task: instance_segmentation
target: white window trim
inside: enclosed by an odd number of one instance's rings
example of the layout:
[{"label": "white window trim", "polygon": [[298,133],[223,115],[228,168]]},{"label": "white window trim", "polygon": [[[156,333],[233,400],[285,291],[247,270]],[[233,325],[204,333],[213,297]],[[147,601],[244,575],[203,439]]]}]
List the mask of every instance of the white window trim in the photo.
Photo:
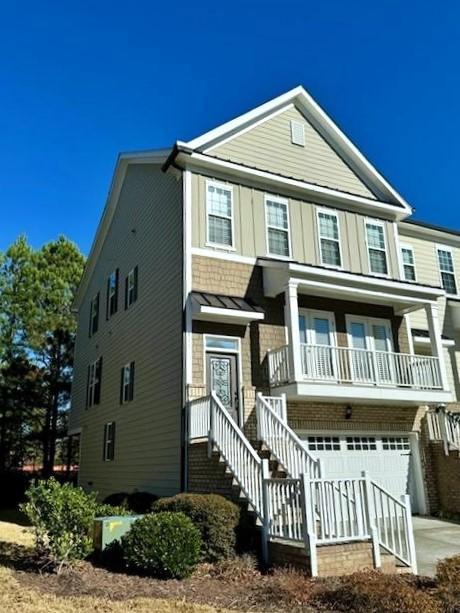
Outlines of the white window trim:
[{"label": "white window trim", "polygon": [[320,310],[314,310],[306,308],[299,308],[299,316],[304,316],[306,321],[307,339],[307,345],[316,345],[316,343],[312,343],[312,340],[314,331],[313,320],[315,317],[329,320],[331,337],[331,347],[337,347],[337,339],[335,317],[335,313],[330,311]]},{"label": "white window trim", "polygon": [[[390,264],[388,254],[388,246],[386,232],[386,226],[385,222],[377,219],[371,218],[364,218],[364,229],[367,255],[369,274],[379,277],[384,278],[390,278]],[[367,228],[367,224],[379,226],[383,228],[384,245],[385,245],[384,249],[380,249],[375,247],[370,247],[368,241]],[[371,268],[370,253],[370,248],[377,250],[384,251],[386,259],[387,274],[381,273],[373,272]]]},{"label": "white window trim", "polygon": [[[290,216],[289,203],[288,199],[265,193],[264,198],[265,231],[266,249],[266,256],[272,258],[290,260],[291,258],[291,244],[290,221]],[[268,230],[269,228],[267,212],[267,201],[278,203],[286,206],[287,220],[287,224],[288,226],[286,230],[275,226],[270,226],[270,228],[287,232],[288,240],[288,248],[289,254],[286,256],[270,253],[269,245]]]},{"label": "white window trim", "polygon": [[[108,455],[109,443],[111,444],[113,441],[111,437],[109,440],[108,434],[109,430],[109,426],[113,426],[114,422],[113,421],[105,423],[104,426],[104,438],[105,442],[104,451],[104,461],[108,462],[113,461],[113,458],[109,458]],[[112,435],[113,437],[113,433],[112,431]]]},{"label": "white window trim", "polygon": [[[90,325],[91,337],[95,334],[96,334],[99,328],[100,305],[100,292],[97,292],[93,297],[90,302],[90,321],[91,321]],[[93,324],[95,317],[95,311],[94,307],[96,299],[99,299],[97,318],[97,324],[96,331],[93,331]]]},{"label": "white window trim", "polygon": [[[459,298],[459,285],[457,277],[455,263],[454,254],[454,250],[451,246],[440,244],[435,244],[435,250],[438,272],[439,282],[441,287],[443,288],[442,276],[441,272],[444,272],[448,274],[452,274],[454,276],[457,292],[456,294],[451,294],[446,291],[446,295],[452,297]],[[447,271],[441,271],[439,256],[439,251],[445,251],[451,254],[453,268],[453,272]]]},{"label": "white window trim", "polygon": [[[243,423],[244,413],[243,414],[242,398],[243,376],[241,354],[242,356],[241,345],[241,338],[239,337],[226,335],[204,334],[203,337],[203,383],[206,388],[207,384],[207,366],[206,353],[220,353],[233,355],[237,356],[238,392],[239,419],[241,424]],[[207,338],[217,338],[227,340],[237,341],[237,345],[236,349],[214,348],[207,348]]]},{"label": "white window trim", "polygon": [[390,347],[387,351],[391,352],[395,351],[394,347],[393,330],[391,320],[383,318],[377,318],[348,314],[345,315],[346,322],[348,348],[353,349],[353,340],[351,330],[351,323],[354,322],[362,323],[364,326],[366,338],[366,351],[376,351],[375,346],[375,340],[371,332],[372,325],[383,325],[387,326],[389,334],[388,335]]},{"label": "white window trim", "polygon": [[[417,281],[418,275],[415,260],[415,252],[414,248],[411,244],[407,243],[399,243],[399,255],[401,263],[402,278],[405,282],[412,283],[416,283]],[[406,279],[405,274],[404,267],[405,265],[403,255],[402,253],[403,249],[412,251],[413,266],[415,278],[414,280],[410,280]]]},{"label": "white window trim", "polygon": [[135,268],[133,268],[128,272],[127,279],[127,305],[126,303],[127,308],[133,305],[135,301],[134,299],[131,303],[129,300],[130,292],[135,290]]},{"label": "white window trim", "polygon": [[101,384],[100,383],[101,381],[97,379],[97,366],[100,358],[98,358],[89,364],[89,371],[88,392],[87,407],[90,408],[96,406],[94,400],[95,391],[97,383]]},{"label": "white window trim", "polygon": [[[317,239],[320,259],[321,265],[331,269],[338,270],[344,270],[343,262],[343,258],[341,242],[341,237],[340,218],[337,210],[330,209],[323,207],[317,207],[316,210],[317,234]],[[322,237],[320,231],[320,221],[319,214],[321,213],[335,217],[337,222],[338,236],[337,242],[338,242],[339,247],[340,265],[335,265],[326,263],[323,261],[323,257],[321,245],[321,239],[324,238],[327,240],[337,240],[327,237]]]},{"label": "white window trim", "polygon": [[[234,199],[233,186],[226,183],[210,180],[206,180],[206,246],[211,247],[230,252],[232,251],[236,251],[235,243],[234,220]],[[231,195],[231,245],[220,244],[212,242],[209,238],[209,214],[208,187],[213,187],[229,191]],[[224,215],[220,217],[227,218]]]}]

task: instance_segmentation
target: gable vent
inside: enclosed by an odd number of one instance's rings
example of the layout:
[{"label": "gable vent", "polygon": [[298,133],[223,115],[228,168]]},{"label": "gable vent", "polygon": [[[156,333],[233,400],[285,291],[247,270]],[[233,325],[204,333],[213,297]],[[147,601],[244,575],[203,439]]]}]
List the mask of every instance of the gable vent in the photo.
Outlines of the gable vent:
[{"label": "gable vent", "polygon": [[304,124],[298,121],[291,120],[290,124],[291,126],[291,139],[292,143],[304,147],[305,145],[305,139]]}]

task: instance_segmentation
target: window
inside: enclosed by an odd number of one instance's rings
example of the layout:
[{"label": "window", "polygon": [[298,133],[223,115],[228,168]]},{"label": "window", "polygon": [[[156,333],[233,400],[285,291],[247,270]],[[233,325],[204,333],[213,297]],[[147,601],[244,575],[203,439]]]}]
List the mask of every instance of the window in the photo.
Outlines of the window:
[{"label": "window", "polygon": [[118,296],[119,274],[119,270],[117,269],[109,275],[107,282],[107,290],[106,313],[106,318],[108,319],[117,312],[118,306]]},{"label": "window", "polygon": [[410,451],[411,447],[410,446],[410,441],[408,437],[382,437],[382,444],[383,450],[388,450],[397,451],[395,450],[404,451]]},{"label": "window", "polygon": [[138,268],[137,266],[129,272],[126,278],[125,283],[125,309],[132,305],[137,299],[138,293]]},{"label": "window", "polygon": [[296,145],[304,147],[305,145],[305,139],[304,124],[299,121],[292,120],[290,123],[291,131],[291,142]]},{"label": "window", "polygon": [[357,437],[346,437],[347,450],[352,451],[363,451],[376,450],[376,441],[375,437],[368,437],[361,436]]},{"label": "window", "polygon": [[449,248],[439,247],[437,249],[439,268],[440,270],[442,286],[447,294],[456,295],[457,293],[457,288],[453,261],[452,252]]},{"label": "window", "polygon": [[229,248],[233,248],[233,193],[231,188],[226,186],[208,182],[207,185],[207,241],[212,245],[223,246]]},{"label": "window", "polygon": [[338,216],[334,213],[332,213],[321,210],[317,212],[318,231],[320,244],[321,264],[328,266],[340,267],[342,265],[341,258],[339,227]]},{"label": "window", "polygon": [[384,226],[380,222],[366,221],[366,236],[368,251],[370,272],[381,275],[387,275],[388,271],[386,251],[385,235]]},{"label": "window", "polygon": [[206,349],[214,349],[225,350],[234,352],[238,352],[239,345],[238,344],[238,340],[236,339],[224,337],[220,337],[206,336],[205,343]]},{"label": "window", "polygon": [[103,461],[114,461],[115,441],[115,422],[109,422],[104,425],[104,431],[103,454]]},{"label": "window", "polygon": [[134,397],[134,382],[135,364],[136,363],[132,362],[122,367],[121,372],[120,402],[122,404],[132,401]]},{"label": "window", "polygon": [[98,329],[99,319],[100,292],[98,292],[95,297],[91,300],[90,307],[89,337],[90,337],[96,333]]},{"label": "window", "polygon": [[401,246],[401,256],[403,269],[404,279],[407,281],[416,281],[415,263],[414,254],[412,247],[406,246]]},{"label": "window", "polygon": [[87,408],[100,404],[101,392],[102,364],[102,357],[99,357],[96,361],[92,363],[88,366],[87,381]]},{"label": "window", "polygon": [[290,257],[289,219],[288,221],[288,206],[286,201],[272,197],[266,196],[265,201],[266,226],[267,234],[267,240],[268,254],[286,257]]},{"label": "window", "polygon": [[323,436],[308,436],[308,449],[311,451],[340,451],[340,441],[339,437]]}]

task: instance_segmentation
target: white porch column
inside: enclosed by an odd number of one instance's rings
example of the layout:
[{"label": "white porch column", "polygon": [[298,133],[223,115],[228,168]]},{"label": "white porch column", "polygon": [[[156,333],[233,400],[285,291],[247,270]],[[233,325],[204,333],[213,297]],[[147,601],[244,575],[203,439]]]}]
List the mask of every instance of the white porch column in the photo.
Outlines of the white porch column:
[{"label": "white porch column", "polygon": [[441,380],[443,389],[448,390],[449,386],[442,342],[441,330],[439,320],[439,308],[437,304],[431,303],[427,303],[425,307],[430,338],[432,351],[433,356],[437,357],[439,361]]},{"label": "white porch column", "polygon": [[285,293],[285,311],[286,323],[288,331],[288,351],[290,366],[290,377],[291,381],[299,381],[303,378],[300,348],[299,315],[298,306],[297,283],[289,283],[286,288]]}]

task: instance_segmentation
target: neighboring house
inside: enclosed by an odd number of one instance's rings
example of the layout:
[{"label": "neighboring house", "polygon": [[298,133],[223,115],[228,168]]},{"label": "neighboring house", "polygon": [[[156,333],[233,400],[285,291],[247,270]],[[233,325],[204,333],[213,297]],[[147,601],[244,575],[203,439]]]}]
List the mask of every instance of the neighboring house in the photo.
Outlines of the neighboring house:
[{"label": "neighboring house", "polygon": [[[231,492],[226,474],[208,451],[215,449],[270,538],[308,539],[311,553],[318,544],[373,540],[374,564],[380,565],[376,547],[393,554],[399,562],[414,568],[406,503],[399,498],[409,494],[414,513],[432,512],[439,503],[436,478],[422,426],[427,409],[456,403],[459,394],[460,300],[460,233],[410,221],[411,207],[357,149],[301,86],[191,141],[177,142],[173,149],[120,155],[108,199],[75,303],[78,323],[70,433],[81,433],[80,485],[103,496],[116,491],[149,490],[164,496],[183,490]],[[407,549],[399,550],[385,535],[384,511],[370,517],[369,500],[359,506],[367,486],[374,488],[372,508],[392,508],[396,523],[406,525]],[[308,511],[298,500],[300,474],[326,479],[333,489]],[[293,481],[273,481],[250,442],[262,444],[278,462],[279,475],[292,477]],[[330,572],[339,556],[319,550],[309,561],[312,572]],[[323,512],[343,513],[342,504],[355,515],[334,531]],[[285,487],[282,506],[298,519],[278,521],[281,507],[275,489]],[[362,470],[368,471],[371,482],[360,481]],[[303,534],[295,532],[303,515]],[[320,480],[307,487],[328,487]],[[357,555],[369,555],[356,545]]]}]

